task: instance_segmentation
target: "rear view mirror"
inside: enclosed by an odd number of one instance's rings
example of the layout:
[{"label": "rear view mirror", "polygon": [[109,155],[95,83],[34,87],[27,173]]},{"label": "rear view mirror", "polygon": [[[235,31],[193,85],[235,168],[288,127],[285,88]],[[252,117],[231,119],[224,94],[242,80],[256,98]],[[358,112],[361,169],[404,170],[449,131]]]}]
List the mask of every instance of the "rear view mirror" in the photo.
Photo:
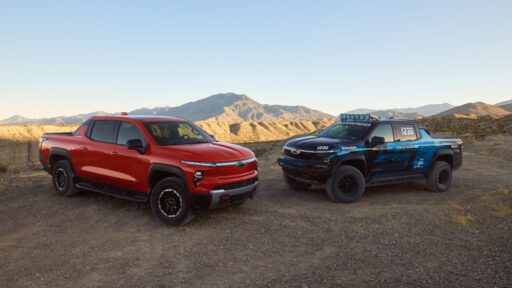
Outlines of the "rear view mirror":
[{"label": "rear view mirror", "polygon": [[370,143],[372,145],[377,145],[384,144],[385,142],[385,138],[380,136],[375,136],[371,138]]},{"label": "rear view mirror", "polygon": [[137,151],[141,154],[144,154],[146,148],[143,143],[141,139],[131,139],[127,141],[127,143],[128,149]]}]

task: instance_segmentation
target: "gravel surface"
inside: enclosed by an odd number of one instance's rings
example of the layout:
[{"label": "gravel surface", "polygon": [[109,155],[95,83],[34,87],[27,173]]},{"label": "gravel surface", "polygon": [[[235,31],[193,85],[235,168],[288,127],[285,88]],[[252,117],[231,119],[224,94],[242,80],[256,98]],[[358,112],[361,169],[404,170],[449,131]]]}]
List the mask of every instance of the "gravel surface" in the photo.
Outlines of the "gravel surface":
[{"label": "gravel surface", "polygon": [[49,176],[41,172],[28,172],[0,175],[0,286],[5,287],[366,287],[370,286],[387,287],[405,286],[426,287],[512,287],[512,162],[480,153],[466,153],[463,168],[455,172],[452,189],[445,193],[429,193],[422,182],[370,188],[359,202],[347,205],[332,203],[321,186],[301,192],[289,190],[282,180],[279,168],[274,162],[279,152],[278,143],[252,145],[259,153],[262,186],[255,198],[240,206],[201,213],[188,225],[178,228],[166,227],[155,220],[146,206],[93,193],[86,192],[70,199],[53,195]]}]

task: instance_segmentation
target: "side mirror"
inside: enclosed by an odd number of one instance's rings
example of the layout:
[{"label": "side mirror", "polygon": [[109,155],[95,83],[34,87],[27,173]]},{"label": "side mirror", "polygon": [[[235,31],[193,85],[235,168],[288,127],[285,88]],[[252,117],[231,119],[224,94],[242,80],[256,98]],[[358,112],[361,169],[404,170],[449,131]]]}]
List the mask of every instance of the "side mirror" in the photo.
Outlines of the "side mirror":
[{"label": "side mirror", "polygon": [[370,144],[374,146],[378,145],[386,143],[385,142],[385,138],[380,136],[375,136],[370,139]]},{"label": "side mirror", "polygon": [[146,149],[141,139],[131,139],[127,141],[127,143],[128,149],[137,151],[141,154],[144,154]]}]

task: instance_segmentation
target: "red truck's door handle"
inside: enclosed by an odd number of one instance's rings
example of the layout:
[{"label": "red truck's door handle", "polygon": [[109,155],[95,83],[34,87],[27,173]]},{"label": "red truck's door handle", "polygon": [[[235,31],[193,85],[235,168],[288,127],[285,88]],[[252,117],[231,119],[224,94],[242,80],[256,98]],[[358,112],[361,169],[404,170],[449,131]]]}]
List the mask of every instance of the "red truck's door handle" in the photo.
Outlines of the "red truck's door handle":
[{"label": "red truck's door handle", "polygon": [[110,155],[113,156],[118,156],[119,155],[118,152],[114,151],[110,152]]},{"label": "red truck's door handle", "polygon": [[88,148],[84,146],[81,146],[79,149],[82,151],[88,151]]}]

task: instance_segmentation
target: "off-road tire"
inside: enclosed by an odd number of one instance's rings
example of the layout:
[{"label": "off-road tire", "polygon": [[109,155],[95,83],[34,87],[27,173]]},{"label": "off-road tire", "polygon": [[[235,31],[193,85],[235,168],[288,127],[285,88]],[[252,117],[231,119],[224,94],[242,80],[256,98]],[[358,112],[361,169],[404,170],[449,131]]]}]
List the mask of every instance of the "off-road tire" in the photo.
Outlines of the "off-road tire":
[{"label": "off-road tire", "polygon": [[173,177],[169,177],[158,182],[153,188],[150,197],[150,205],[153,215],[159,220],[167,225],[176,226],[187,224],[193,217],[190,207],[190,199],[189,194],[184,184],[180,179]]},{"label": "off-road tire", "polygon": [[450,188],[452,181],[452,167],[447,162],[441,161],[436,161],[433,165],[432,171],[431,171],[426,180],[426,183],[429,191],[434,192],[446,192]]},{"label": "off-road tire", "polygon": [[365,189],[365,179],[361,172],[356,168],[352,166],[344,165],[338,168],[335,172],[328,180],[326,184],[326,188],[328,196],[335,202],[342,203],[351,203],[356,201],[361,198],[364,193]]},{"label": "off-road tire", "polygon": [[308,190],[311,186],[311,184],[299,182],[290,177],[285,174],[283,174],[283,176],[287,185],[292,189],[301,191]]},{"label": "off-road tire", "polygon": [[53,165],[52,170],[52,183],[54,187],[54,190],[57,195],[69,197],[75,195],[81,191],[75,186],[74,178],[74,174],[69,161],[67,160],[60,160]]}]

